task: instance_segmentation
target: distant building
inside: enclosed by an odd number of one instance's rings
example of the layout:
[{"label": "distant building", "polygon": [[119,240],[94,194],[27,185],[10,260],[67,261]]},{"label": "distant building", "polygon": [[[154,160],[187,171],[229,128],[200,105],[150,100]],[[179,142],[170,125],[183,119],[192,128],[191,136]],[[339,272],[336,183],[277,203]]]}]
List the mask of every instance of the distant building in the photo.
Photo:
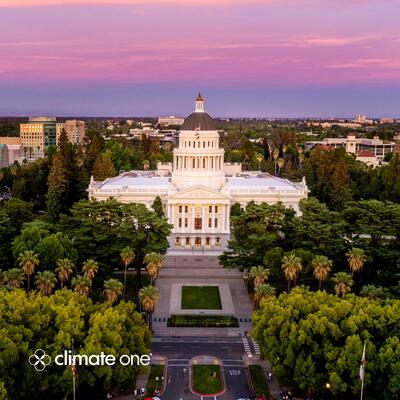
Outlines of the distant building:
[{"label": "distant building", "polygon": [[382,161],[377,158],[370,150],[363,150],[357,154],[356,159],[358,161],[360,161],[370,166],[376,167],[381,165],[382,163]]},{"label": "distant building", "polygon": [[0,137],[0,167],[7,167],[11,165],[16,161],[22,162],[25,157],[21,143],[20,137]]},{"label": "distant building", "polygon": [[373,139],[357,138],[353,135],[349,135],[345,138],[326,138],[321,141],[309,141],[305,142],[305,150],[308,151],[312,149],[317,146],[327,146],[333,148],[339,148],[344,147],[347,153],[352,153],[356,155],[362,151],[366,150],[372,152],[372,154],[380,160],[383,160],[384,156],[388,153],[392,152],[394,148],[394,142],[388,142],[380,140],[376,135]]},{"label": "distant building", "polygon": [[58,145],[60,135],[64,129],[66,133],[70,143],[77,144],[81,144],[85,136],[86,129],[84,121],[74,120],[68,120],[63,123],[57,123],[56,128],[56,142]]},{"label": "distant building", "polygon": [[183,125],[184,121],[184,118],[181,118],[173,116],[168,116],[170,117],[162,117],[158,118],[158,124],[161,125],[165,126],[178,125]]},{"label": "distant building", "polygon": [[338,126],[342,128],[351,129],[357,129],[362,127],[362,123],[348,122],[308,122],[307,125],[310,126],[318,126],[324,129],[332,128],[334,126]]},{"label": "distant building", "polygon": [[396,122],[394,118],[382,118],[379,120],[380,124],[392,124]]},{"label": "distant building", "polygon": [[395,153],[393,154],[400,154],[400,133],[399,133],[395,136],[394,137],[394,141],[395,143],[393,152]]},{"label": "distant building", "polygon": [[20,124],[20,134],[21,144],[23,148],[25,157],[29,160],[33,160],[45,156],[45,151],[49,146],[56,145],[56,117],[30,117],[28,123]]},{"label": "distant building", "polygon": [[355,123],[364,124],[372,124],[373,122],[373,120],[369,119],[364,115],[357,115],[357,116],[354,121]]}]

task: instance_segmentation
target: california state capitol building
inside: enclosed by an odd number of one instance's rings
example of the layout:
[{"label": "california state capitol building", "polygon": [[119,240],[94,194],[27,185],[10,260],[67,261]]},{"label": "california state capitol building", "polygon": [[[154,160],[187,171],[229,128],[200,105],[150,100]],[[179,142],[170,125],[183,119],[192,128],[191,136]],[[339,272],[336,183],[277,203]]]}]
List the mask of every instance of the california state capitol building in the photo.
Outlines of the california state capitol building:
[{"label": "california state capitol building", "polygon": [[224,149],[219,146],[220,137],[214,119],[205,112],[204,101],[200,93],[195,102],[195,111],[186,118],[180,130],[178,147],[173,150],[173,163],[160,163],[155,171],[129,171],[100,182],[92,179],[88,189],[89,197],[102,201],[112,198],[125,203],[133,202],[145,204],[149,209],[157,196],[161,198],[167,219],[173,226],[169,241],[169,254],[186,254],[220,253],[226,248],[230,235],[230,206],[237,202],[243,207],[249,202],[274,204],[280,202],[286,207],[291,207],[298,213],[300,200],[307,197],[308,189],[304,179],[300,184],[265,173],[254,171],[242,171],[240,164],[224,163]]}]

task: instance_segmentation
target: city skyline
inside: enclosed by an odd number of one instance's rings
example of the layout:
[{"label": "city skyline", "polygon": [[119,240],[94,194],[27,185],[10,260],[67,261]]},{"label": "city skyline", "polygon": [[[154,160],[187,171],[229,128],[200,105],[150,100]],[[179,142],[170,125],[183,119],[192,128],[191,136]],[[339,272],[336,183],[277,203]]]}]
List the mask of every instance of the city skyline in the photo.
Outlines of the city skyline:
[{"label": "city skyline", "polygon": [[111,1],[103,0],[19,1],[16,7],[12,1],[0,0],[0,12],[3,22],[0,31],[0,115],[48,114],[85,116],[186,114],[191,111],[186,107],[194,92],[201,91],[206,95],[208,111],[216,116],[248,117],[351,117],[359,113],[377,117],[399,117],[397,103],[400,93],[400,33],[397,25],[399,0],[385,2],[332,0],[322,5],[313,0],[295,1],[180,1],[154,0],[145,3],[134,0]]}]

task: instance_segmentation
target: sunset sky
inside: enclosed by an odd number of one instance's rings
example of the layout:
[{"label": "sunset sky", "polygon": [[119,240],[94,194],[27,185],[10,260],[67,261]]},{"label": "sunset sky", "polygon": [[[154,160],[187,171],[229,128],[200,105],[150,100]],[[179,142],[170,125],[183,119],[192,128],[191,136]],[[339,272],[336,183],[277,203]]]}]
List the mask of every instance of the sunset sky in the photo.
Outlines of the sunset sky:
[{"label": "sunset sky", "polygon": [[197,91],[203,91],[207,101],[207,111],[216,116],[353,116],[359,113],[375,116],[400,116],[400,0],[246,0],[175,0],[124,0],[118,1],[96,0],[0,0],[0,115],[43,114],[72,115],[156,115],[165,114],[186,115],[193,107],[193,99]]}]

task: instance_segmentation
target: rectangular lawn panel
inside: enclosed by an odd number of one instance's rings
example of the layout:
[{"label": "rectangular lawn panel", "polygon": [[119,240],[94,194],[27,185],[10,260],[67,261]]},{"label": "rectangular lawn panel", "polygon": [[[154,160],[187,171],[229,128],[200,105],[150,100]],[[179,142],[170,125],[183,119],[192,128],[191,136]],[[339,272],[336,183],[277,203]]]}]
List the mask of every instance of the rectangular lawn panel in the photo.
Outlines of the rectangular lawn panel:
[{"label": "rectangular lawn panel", "polygon": [[218,286],[182,286],[182,294],[181,309],[199,309],[220,310],[222,309],[222,305]]},{"label": "rectangular lawn panel", "polygon": [[[221,392],[223,388],[222,383],[220,369],[220,365],[193,365],[193,389],[197,392],[203,394],[213,394]],[[213,377],[213,373],[216,373],[216,378]]]},{"label": "rectangular lawn panel", "polygon": [[210,328],[233,327],[239,327],[239,322],[237,318],[233,316],[225,315],[173,315],[168,319],[167,326],[170,327],[206,327]]}]

